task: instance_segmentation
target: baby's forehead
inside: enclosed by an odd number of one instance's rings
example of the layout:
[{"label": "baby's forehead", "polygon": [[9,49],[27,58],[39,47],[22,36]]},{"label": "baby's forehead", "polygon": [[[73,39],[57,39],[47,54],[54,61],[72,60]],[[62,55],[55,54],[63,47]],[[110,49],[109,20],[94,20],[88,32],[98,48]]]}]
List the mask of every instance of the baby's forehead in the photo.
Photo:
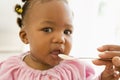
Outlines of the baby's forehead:
[{"label": "baby's forehead", "polygon": [[[65,5],[67,5],[67,4],[63,2],[58,3],[60,2],[57,1],[65,1],[63,0],[42,0],[47,2],[41,2],[41,0],[34,0],[28,5],[30,6],[23,10],[26,11],[25,16],[23,22],[24,24],[27,23],[31,24],[32,23],[35,21],[37,21],[37,22],[42,19],[52,19],[53,20],[54,18],[54,21],[58,21],[58,18],[60,23],[60,21],[64,22],[68,21],[67,24],[69,22],[70,24],[71,20],[71,13],[68,13],[72,11],[69,11],[69,7]],[[51,1],[51,4],[48,3]],[[47,3],[49,4],[46,4]]]},{"label": "baby's forehead", "polygon": [[67,0],[30,0],[30,4],[31,2],[30,7],[32,7],[34,5],[38,5],[50,2],[55,1],[62,1],[66,3],[68,3]]},{"label": "baby's forehead", "polygon": [[68,4],[67,0],[27,0],[23,6],[23,12],[22,17],[23,15],[23,18],[27,11],[28,12],[30,10],[31,10],[35,7],[37,7],[38,9],[38,5],[40,9],[40,5],[41,7],[45,4],[48,3],[50,4],[47,4],[47,6],[51,4],[52,5],[54,6],[55,5],[51,3],[53,2],[56,3],[59,1],[64,2],[62,3]]}]

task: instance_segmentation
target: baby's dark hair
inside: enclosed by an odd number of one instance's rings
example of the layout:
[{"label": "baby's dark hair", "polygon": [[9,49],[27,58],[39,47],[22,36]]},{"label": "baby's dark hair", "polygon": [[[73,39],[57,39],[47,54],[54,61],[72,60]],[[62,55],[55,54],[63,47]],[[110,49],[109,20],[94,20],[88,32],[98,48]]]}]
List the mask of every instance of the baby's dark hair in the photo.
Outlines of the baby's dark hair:
[{"label": "baby's dark hair", "polygon": [[[37,1],[35,0],[22,0],[23,3],[24,1],[24,5],[22,6],[18,4],[17,3],[15,7],[15,11],[18,15],[22,16],[17,18],[17,22],[19,27],[22,28],[23,24],[22,20],[23,20],[26,13],[26,12],[30,6],[32,1]],[[52,0],[37,0],[41,3],[46,3],[44,2],[54,1]],[[60,1],[66,1],[64,2],[68,3],[68,0],[57,0]]]}]

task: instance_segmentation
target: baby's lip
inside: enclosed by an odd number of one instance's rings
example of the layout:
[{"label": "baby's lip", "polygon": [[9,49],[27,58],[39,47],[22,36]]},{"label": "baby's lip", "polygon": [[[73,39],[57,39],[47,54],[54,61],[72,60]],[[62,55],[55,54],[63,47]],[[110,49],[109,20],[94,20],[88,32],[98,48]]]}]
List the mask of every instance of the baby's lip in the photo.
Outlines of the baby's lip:
[{"label": "baby's lip", "polygon": [[57,55],[61,53],[59,50],[54,50],[50,53],[56,55]]},{"label": "baby's lip", "polygon": [[63,49],[61,48],[57,48],[59,49],[53,49],[51,52],[51,54],[56,54],[54,55],[63,54]]}]

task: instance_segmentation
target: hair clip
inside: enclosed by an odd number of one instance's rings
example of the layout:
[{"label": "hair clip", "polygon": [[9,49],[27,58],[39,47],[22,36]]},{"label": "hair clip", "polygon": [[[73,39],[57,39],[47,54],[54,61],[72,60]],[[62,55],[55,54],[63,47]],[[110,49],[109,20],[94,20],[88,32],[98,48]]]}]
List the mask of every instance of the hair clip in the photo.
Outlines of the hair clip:
[{"label": "hair clip", "polygon": [[22,2],[28,1],[26,0],[22,0]]},{"label": "hair clip", "polygon": [[23,11],[23,9],[22,8],[16,8],[16,13],[17,11],[20,15]]}]

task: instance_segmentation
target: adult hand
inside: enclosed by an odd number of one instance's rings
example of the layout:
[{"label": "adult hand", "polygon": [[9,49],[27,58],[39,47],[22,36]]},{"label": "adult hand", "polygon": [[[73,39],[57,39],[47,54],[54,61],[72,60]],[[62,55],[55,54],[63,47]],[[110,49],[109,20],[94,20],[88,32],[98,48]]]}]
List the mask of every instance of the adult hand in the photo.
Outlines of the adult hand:
[{"label": "adult hand", "polygon": [[96,65],[106,65],[105,69],[102,73],[102,80],[118,80],[120,76],[119,71],[120,73],[120,46],[118,45],[104,45],[100,47],[99,46],[98,51],[101,52],[99,55],[100,58],[110,58],[113,60],[109,61],[111,60],[108,61],[100,60],[93,60],[93,63]]}]

